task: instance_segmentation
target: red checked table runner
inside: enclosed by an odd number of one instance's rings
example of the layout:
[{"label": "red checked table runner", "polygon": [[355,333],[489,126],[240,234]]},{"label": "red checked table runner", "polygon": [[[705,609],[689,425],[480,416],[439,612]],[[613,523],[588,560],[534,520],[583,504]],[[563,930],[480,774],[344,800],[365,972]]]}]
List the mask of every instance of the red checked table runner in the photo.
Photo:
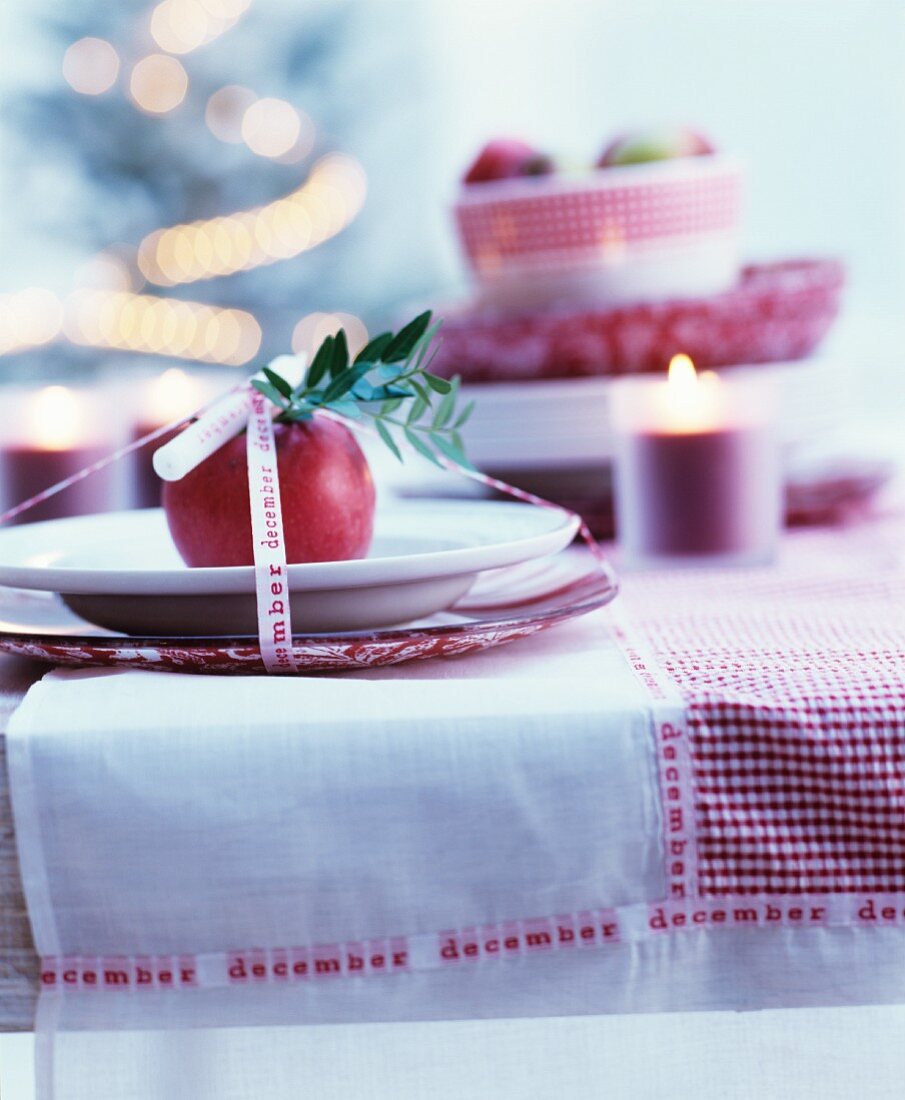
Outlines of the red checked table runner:
[{"label": "red checked table runner", "polygon": [[55,673],[32,690],[9,728],[10,778],[25,891],[42,967],[42,1027],[144,1026],[157,1017],[169,1026],[257,1019],[332,1022],[905,1002],[905,678],[903,674],[903,522],[889,519],[851,528],[790,535],[775,568],[630,575],[614,607],[496,653],[399,669],[289,681],[90,671]]},{"label": "red checked table runner", "polygon": [[[866,894],[894,894],[905,889],[905,707],[902,558],[905,547],[898,526],[802,537],[778,573],[712,574],[683,585],[677,576],[659,577],[629,586],[633,621],[663,672],[680,688],[686,711],[689,769],[682,781],[691,785],[693,845],[697,866],[691,889],[703,898],[771,897],[770,913],[797,911],[802,922],[824,918],[830,899]],[[903,920],[905,911],[882,918],[870,899],[855,914],[857,920]],[[796,897],[821,904],[797,904]]]}]

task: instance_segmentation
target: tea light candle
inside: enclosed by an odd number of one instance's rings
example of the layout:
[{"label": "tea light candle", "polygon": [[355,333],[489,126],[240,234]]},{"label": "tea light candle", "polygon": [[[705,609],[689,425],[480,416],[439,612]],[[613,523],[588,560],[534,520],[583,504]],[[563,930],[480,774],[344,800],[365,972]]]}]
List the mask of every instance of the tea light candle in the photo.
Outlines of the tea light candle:
[{"label": "tea light candle", "polygon": [[[3,509],[14,506],[72,475],[108,454],[114,445],[99,427],[95,396],[59,385],[51,385],[36,391],[7,391],[4,395],[5,422],[0,453],[0,481]],[[23,523],[105,511],[115,505],[115,479],[108,468],[91,475],[36,506],[12,522]]]},{"label": "tea light candle", "polygon": [[[178,368],[170,368],[139,386],[139,403],[132,438],[136,440],[165,425],[193,413],[209,400],[212,392],[217,392],[224,383],[212,388]],[[153,452],[170,440],[175,433],[168,433],[132,454],[132,500],[134,508],[156,507],[160,505],[161,482],[152,466]]]},{"label": "tea light candle", "polygon": [[763,371],[697,372],[689,357],[677,354],[670,363],[668,378],[624,378],[614,389],[614,431],[616,443],[616,474],[615,485],[617,532],[628,565],[683,564],[752,564],[770,561],[775,551],[781,519],[781,491],[779,457],[775,426],[773,382]]}]

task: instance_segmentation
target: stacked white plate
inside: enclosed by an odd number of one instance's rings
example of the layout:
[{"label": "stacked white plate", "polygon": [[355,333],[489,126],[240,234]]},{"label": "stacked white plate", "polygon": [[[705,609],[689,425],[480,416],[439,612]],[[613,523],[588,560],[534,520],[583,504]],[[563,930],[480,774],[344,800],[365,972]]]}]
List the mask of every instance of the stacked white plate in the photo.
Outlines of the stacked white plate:
[{"label": "stacked white plate", "polygon": [[[288,568],[292,622],[298,632],[332,632],[363,630],[416,620],[453,605],[469,589],[480,572],[532,561],[565,549],[576,534],[577,520],[553,509],[512,502],[429,501],[389,502],[378,510],[371,553],[365,559],[291,564]],[[189,568],[181,561],[170,538],[162,509],[142,510],[84,516],[7,528],[0,532],[0,585],[55,593],[84,620],[130,634],[203,635],[254,634],[257,624],[255,571],[253,566]]]},{"label": "stacked white plate", "polygon": [[[513,470],[551,469],[596,464],[611,460],[613,448],[610,414],[613,380],[601,378],[574,379],[463,386],[463,395],[476,401],[475,411],[463,434],[470,459],[480,468]],[[820,438],[838,427],[844,419],[848,375],[842,363],[821,357],[808,360],[757,366],[750,369],[774,372],[780,381],[782,438],[786,444],[797,444]]]}]

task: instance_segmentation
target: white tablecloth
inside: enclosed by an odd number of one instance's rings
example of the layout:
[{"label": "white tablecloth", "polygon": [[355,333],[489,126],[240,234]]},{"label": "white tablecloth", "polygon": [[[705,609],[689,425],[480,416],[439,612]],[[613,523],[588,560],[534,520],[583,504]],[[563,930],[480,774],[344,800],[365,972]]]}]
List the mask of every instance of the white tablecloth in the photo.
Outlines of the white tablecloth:
[{"label": "white tablecloth", "polygon": [[263,1096],[311,1097],[317,1100],[406,1100],[428,1096],[435,1100],[545,1100],[558,1095],[577,1100],[661,1100],[665,1097],[729,1100],[900,1100],[905,1072],[905,1007],[869,1007],[763,1011],[756,1013],[701,1013],[285,1028],[251,1028],[168,1032],[73,1032],[57,1036],[57,1057],[49,1089],[35,1090],[32,1036],[0,1036],[0,1087],[4,1100],[45,1100],[51,1094],[73,1100],[154,1100],[189,1094],[193,1100],[249,1100]]},{"label": "white tablecloth", "polygon": [[[827,898],[699,894],[685,853],[676,871],[672,819],[659,808],[683,805],[691,823],[689,769],[670,752],[688,738],[684,712],[631,632],[612,630],[622,615],[657,624],[676,677],[697,686],[695,720],[708,722],[695,749],[706,769],[726,711],[733,743],[751,735],[759,768],[770,765],[785,694],[804,706],[793,744],[818,753],[819,769],[800,766],[797,781],[813,784],[832,763],[833,737],[853,752],[862,741],[883,766],[871,779],[869,755],[859,752],[829,810],[844,813],[849,788],[866,774],[865,805],[894,810],[883,783],[897,766],[885,747],[898,727],[861,721],[852,698],[838,727],[811,674],[844,677],[850,668],[873,669],[877,693],[895,632],[887,594],[898,584],[898,557],[877,531],[828,544],[801,535],[781,572],[707,580],[708,603],[689,582],[654,584],[652,601],[631,593],[618,606],[509,648],[471,658],[345,676],[283,681],[90,672],[53,674],[31,692],[9,728],[11,782],[26,893],[48,981],[38,1014],[45,1097],[65,1065],[78,1078],[75,1050],[91,1030],[129,1032],[135,1045],[111,1039],[110,1080],[120,1086],[135,1060],[160,1059],[164,1034],[176,1050],[198,1041],[198,1059],[225,1067],[210,1094],[233,1099],[248,1082],[215,1051],[228,1039],[212,1030],[207,1041],[179,1035],[226,1025],[258,1081],[271,1056],[296,1071],[280,1045],[297,1024],[380,1026],[420,1021],[567,1017],[579,1015],[896,1004],[905,1001],[905,973],[900,964],[905,913],[893,886],[847,884]],[[732,753],[731,797],[698,826],[711,839],[754,781]],[[744,707],[766,708],[754,726],[720,701],[742,690]],[[811,816],[806,791],[803,802],[781,803],[791,826]],[[740,1065],[757,1066],[741,1024],[734,1037]],[[778,867],[793,874],[816,873],[812,855],[800,868],[786,852]],[[165,1074],[135,1096],[165,1096]],[[174,989],[185,960],[199,980]],[[848,583],[854,554],[873,564]],[[717,643],[686,646],[689,630]],[[319,1028],[299,1033],[299,1043],[315,1042]],[[857,875],[858,853],[840,870]],[[406,965],[389,974],[398,947]],[[671,909],[682,881],[690,890]]]}]

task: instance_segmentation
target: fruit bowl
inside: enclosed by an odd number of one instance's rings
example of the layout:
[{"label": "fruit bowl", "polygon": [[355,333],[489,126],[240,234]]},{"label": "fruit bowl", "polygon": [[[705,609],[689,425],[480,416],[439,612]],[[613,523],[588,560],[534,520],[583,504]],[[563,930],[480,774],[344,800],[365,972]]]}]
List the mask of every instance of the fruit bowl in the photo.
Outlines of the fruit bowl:
[{"label": "fruit bowl", "polygon": [[556,175],[490,181],[463,187],[453,212],[464,254],[483,301],[507,308],[531,307],[563,300],[612,304],[711,295],[728,289],[736,281],[743,177],[740,165],[729,156],[708,155],[610,167],[572,178]]}]

